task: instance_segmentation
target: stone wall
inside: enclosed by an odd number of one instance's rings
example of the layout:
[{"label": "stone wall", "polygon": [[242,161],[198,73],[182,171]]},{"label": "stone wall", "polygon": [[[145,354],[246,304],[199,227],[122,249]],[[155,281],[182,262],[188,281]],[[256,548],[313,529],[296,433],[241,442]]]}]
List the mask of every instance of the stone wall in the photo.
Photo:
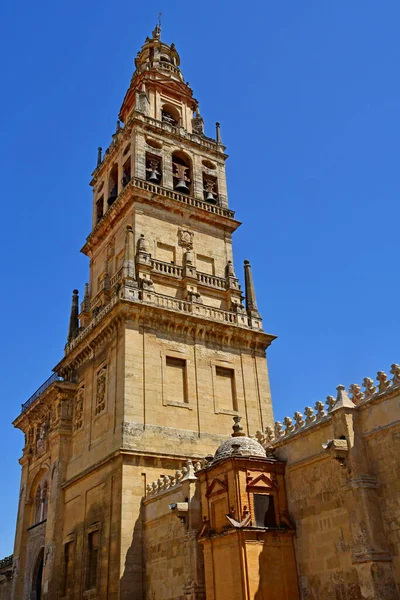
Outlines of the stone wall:
[{"label": "stone wall", "polygon": [[339,386],[336,400],[328,395],[326,409],[319,401],[314,409],[307,406],[303,414],[296,412],[293,420],[287,417],[272,429],[257,433],[258,439],[281,460],[286,462],[286,481],[289,512],[296,529],[296,552],[302,599],[347,600],[388,600],[400,597],[400,420],[400,366],[395,364],[390,370],[394,378],[390,381],[384,372],[378,372],[378,386],[369,377],[363,380],[364,392],[358,384],[350,386],[351,400],[343,386]]}]

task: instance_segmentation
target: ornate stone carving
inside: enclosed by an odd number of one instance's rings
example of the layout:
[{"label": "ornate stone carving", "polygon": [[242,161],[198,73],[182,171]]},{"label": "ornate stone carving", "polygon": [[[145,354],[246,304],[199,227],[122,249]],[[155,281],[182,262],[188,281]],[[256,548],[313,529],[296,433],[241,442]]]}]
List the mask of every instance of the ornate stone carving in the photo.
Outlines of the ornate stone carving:
[{"label": "ornate stone carving", "polygon": [[294,429],[296,431],[300,430],[304,425],[303,415],[299,412],[297,410],[294,414],[294,418],[295,422]]},{"label": "ornate stone carving", "polygon": [[365,388],[365,398],[366,400],[370,398],[376,393],[377,389],[372,379],[368,377],[364,378],[362,384]]},{"label": "ornate stone carving", "polygon": [[275,438],[279,438],[283,436],[284,434],[282,427],[282,423],[276,420],[274,429],[275,437]]},{"label": "ornate stone carving", "polygon": [[192,249],[193,247],[193,241],[194,233],[187,229],[179,229],[178,232],[178,241],[179,245],[183,247],[188,249]]},{"label": "ornate stone carving", "polygon": [[361,393],[361,387],[357,384],[351,384],[349,388],[349,390],[351,394],[351,399],[356,405],[360,403],[364,398],[364,395],[362,391]]},{"label": "ornate stone carving", "polygon": [[83,424],[83,416],[84,394],[84,386],[78,389],[75,399],[74,414],[73,431],[77,431],[82,428]]},{"label": "ornate stone carving", "polygon": [[383,392],[387,390],[391,386],[391,382],[392,381],[388,380],[388,377],[386,373],[382,371],[378,371],[377,376],[377,378],[376,378],[379,383],[379,392]]},{"label": "ornate stone carving", "polygon": [[331,412],[336,402],[336,399],[332,396],[328,395],[326,399],[326,403],[328,408],[328,413]]},{"label": "ornate stone carving", "polygon": [[312,407],[306,406],[304,410],[304,412],[306,416],[305,424],[306,426],[310,425],[315,422],[315,420],[314,411]]},{"label": "ornate stone carving", "polygon": [[317,401],[315,405],[315,409],[317,412],[316,417],[316,421],[319,421],[326,417],[326,413],[324,409],[324,403],[320,401]]},{"label": "ornate stone carving", "polygon": [[105,408],[106,387],[107,375],[107,368],[103,366],[97,374],[96,389],[95,415],[101,413]]},{"label": "ornate stone carving", "polygon": [[392,383],[393,386],[397,386],[400,385],[400,365],[395,363],[391,365],[391,369],[390,372],[393,376]]},{"label": "ornate stone carving", "polygon": [[292,419],[290,417],[286,416],[283,421],[283,422],[285,426],[285,432],[284,432],[286,436],[291,434],[294,430],[295,429],[292,423]]}]

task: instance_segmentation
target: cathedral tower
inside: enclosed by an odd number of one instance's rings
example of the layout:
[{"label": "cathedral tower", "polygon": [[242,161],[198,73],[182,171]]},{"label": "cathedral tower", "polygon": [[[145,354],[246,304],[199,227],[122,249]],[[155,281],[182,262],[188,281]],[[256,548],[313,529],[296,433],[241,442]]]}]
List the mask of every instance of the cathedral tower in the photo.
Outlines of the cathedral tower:
[{"label": "cathedral tower", "polygon": [[233,416],[241,416],[246,435],[273,425],[273,420],[265,352],[274,337],[264,332],[256,301],[250,263],[245,263],[246,305],[233,265],[232,235],[240,224],[228,204],[225,170],[226,155],[217,123],[215,140],[206,136],[198,104],[180,69],[180,59],[174,45],[162,42],[158,25],[135,58],[136,68],[121,107],[115,133],[105,154],[99,147],[97,166],[92,176],[93,198],[92,229],[81,251],[90,258],[90,278],[79,306],[77,289],[73,294],[69,331],[64,358],[54,367],[55,374],[26,402],[14,424],[25,433],[19,510],[14,555],[14,598],[145,598],[142,552],[142,500],[148,483],[163,475],[173,475],[189,457],[198,460],[213,451],[229,433]]}]

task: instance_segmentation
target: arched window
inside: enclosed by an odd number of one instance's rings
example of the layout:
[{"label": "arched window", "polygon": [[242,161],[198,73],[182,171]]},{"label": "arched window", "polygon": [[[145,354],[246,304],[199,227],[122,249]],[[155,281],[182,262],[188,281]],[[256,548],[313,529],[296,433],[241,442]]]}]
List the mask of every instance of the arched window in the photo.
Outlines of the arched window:
[{"label": "arched window", "polygon": [[107,202],[109,208],[113,203],[117,197],[118,193],[118,165],[114,164],[111,170],[109,177],[108,185],[109,193]]},{"label": "arched window", "polygon": [[33,523],[33,526],[47,519],[48,503],[48,481],[43,476],[37,486],[34,495]]},{"label": "arched window", "polygon": [[182,152],[178,151],[173,153],[172,157],[173,175],[173,186],[175,191],[186,194],[191,194],[192,186],[192,172],[191,161],[189,157]]},{"label": "arched window", "polygon": [[179,126],[181,121],[181,116],[179,110],[175,106],[168,104],[163,104],[161,111],[161,119],[162,121],[174,126]]}]

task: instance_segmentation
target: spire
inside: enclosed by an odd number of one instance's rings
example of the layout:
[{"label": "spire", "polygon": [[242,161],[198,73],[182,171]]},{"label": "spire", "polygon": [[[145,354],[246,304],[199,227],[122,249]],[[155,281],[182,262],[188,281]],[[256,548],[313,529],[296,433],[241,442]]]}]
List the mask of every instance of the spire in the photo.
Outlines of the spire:
[{"label": "spire", "polygon": [[127,280],[135,281],[135,258],[134,235],[133,230],[131,225],[126,226],[125,245],[124,255],[123,270],[123,277]]},{"label": "spire", "polygon": [[252,275],[251,268],[249,261],[245,259],[244,264],[245,285],[246,301],[246,310],[249,316],[254,317],[260,317],[257,306],[255,293]]},{"label": "spire", "polygon": [[78,307],[79,301],[78,290],[74,288],[73,292],[71,308],[69,328],[68,335],[68,344],[78,335],[79,329],[79,322],[78,317],[79,311]]}]

